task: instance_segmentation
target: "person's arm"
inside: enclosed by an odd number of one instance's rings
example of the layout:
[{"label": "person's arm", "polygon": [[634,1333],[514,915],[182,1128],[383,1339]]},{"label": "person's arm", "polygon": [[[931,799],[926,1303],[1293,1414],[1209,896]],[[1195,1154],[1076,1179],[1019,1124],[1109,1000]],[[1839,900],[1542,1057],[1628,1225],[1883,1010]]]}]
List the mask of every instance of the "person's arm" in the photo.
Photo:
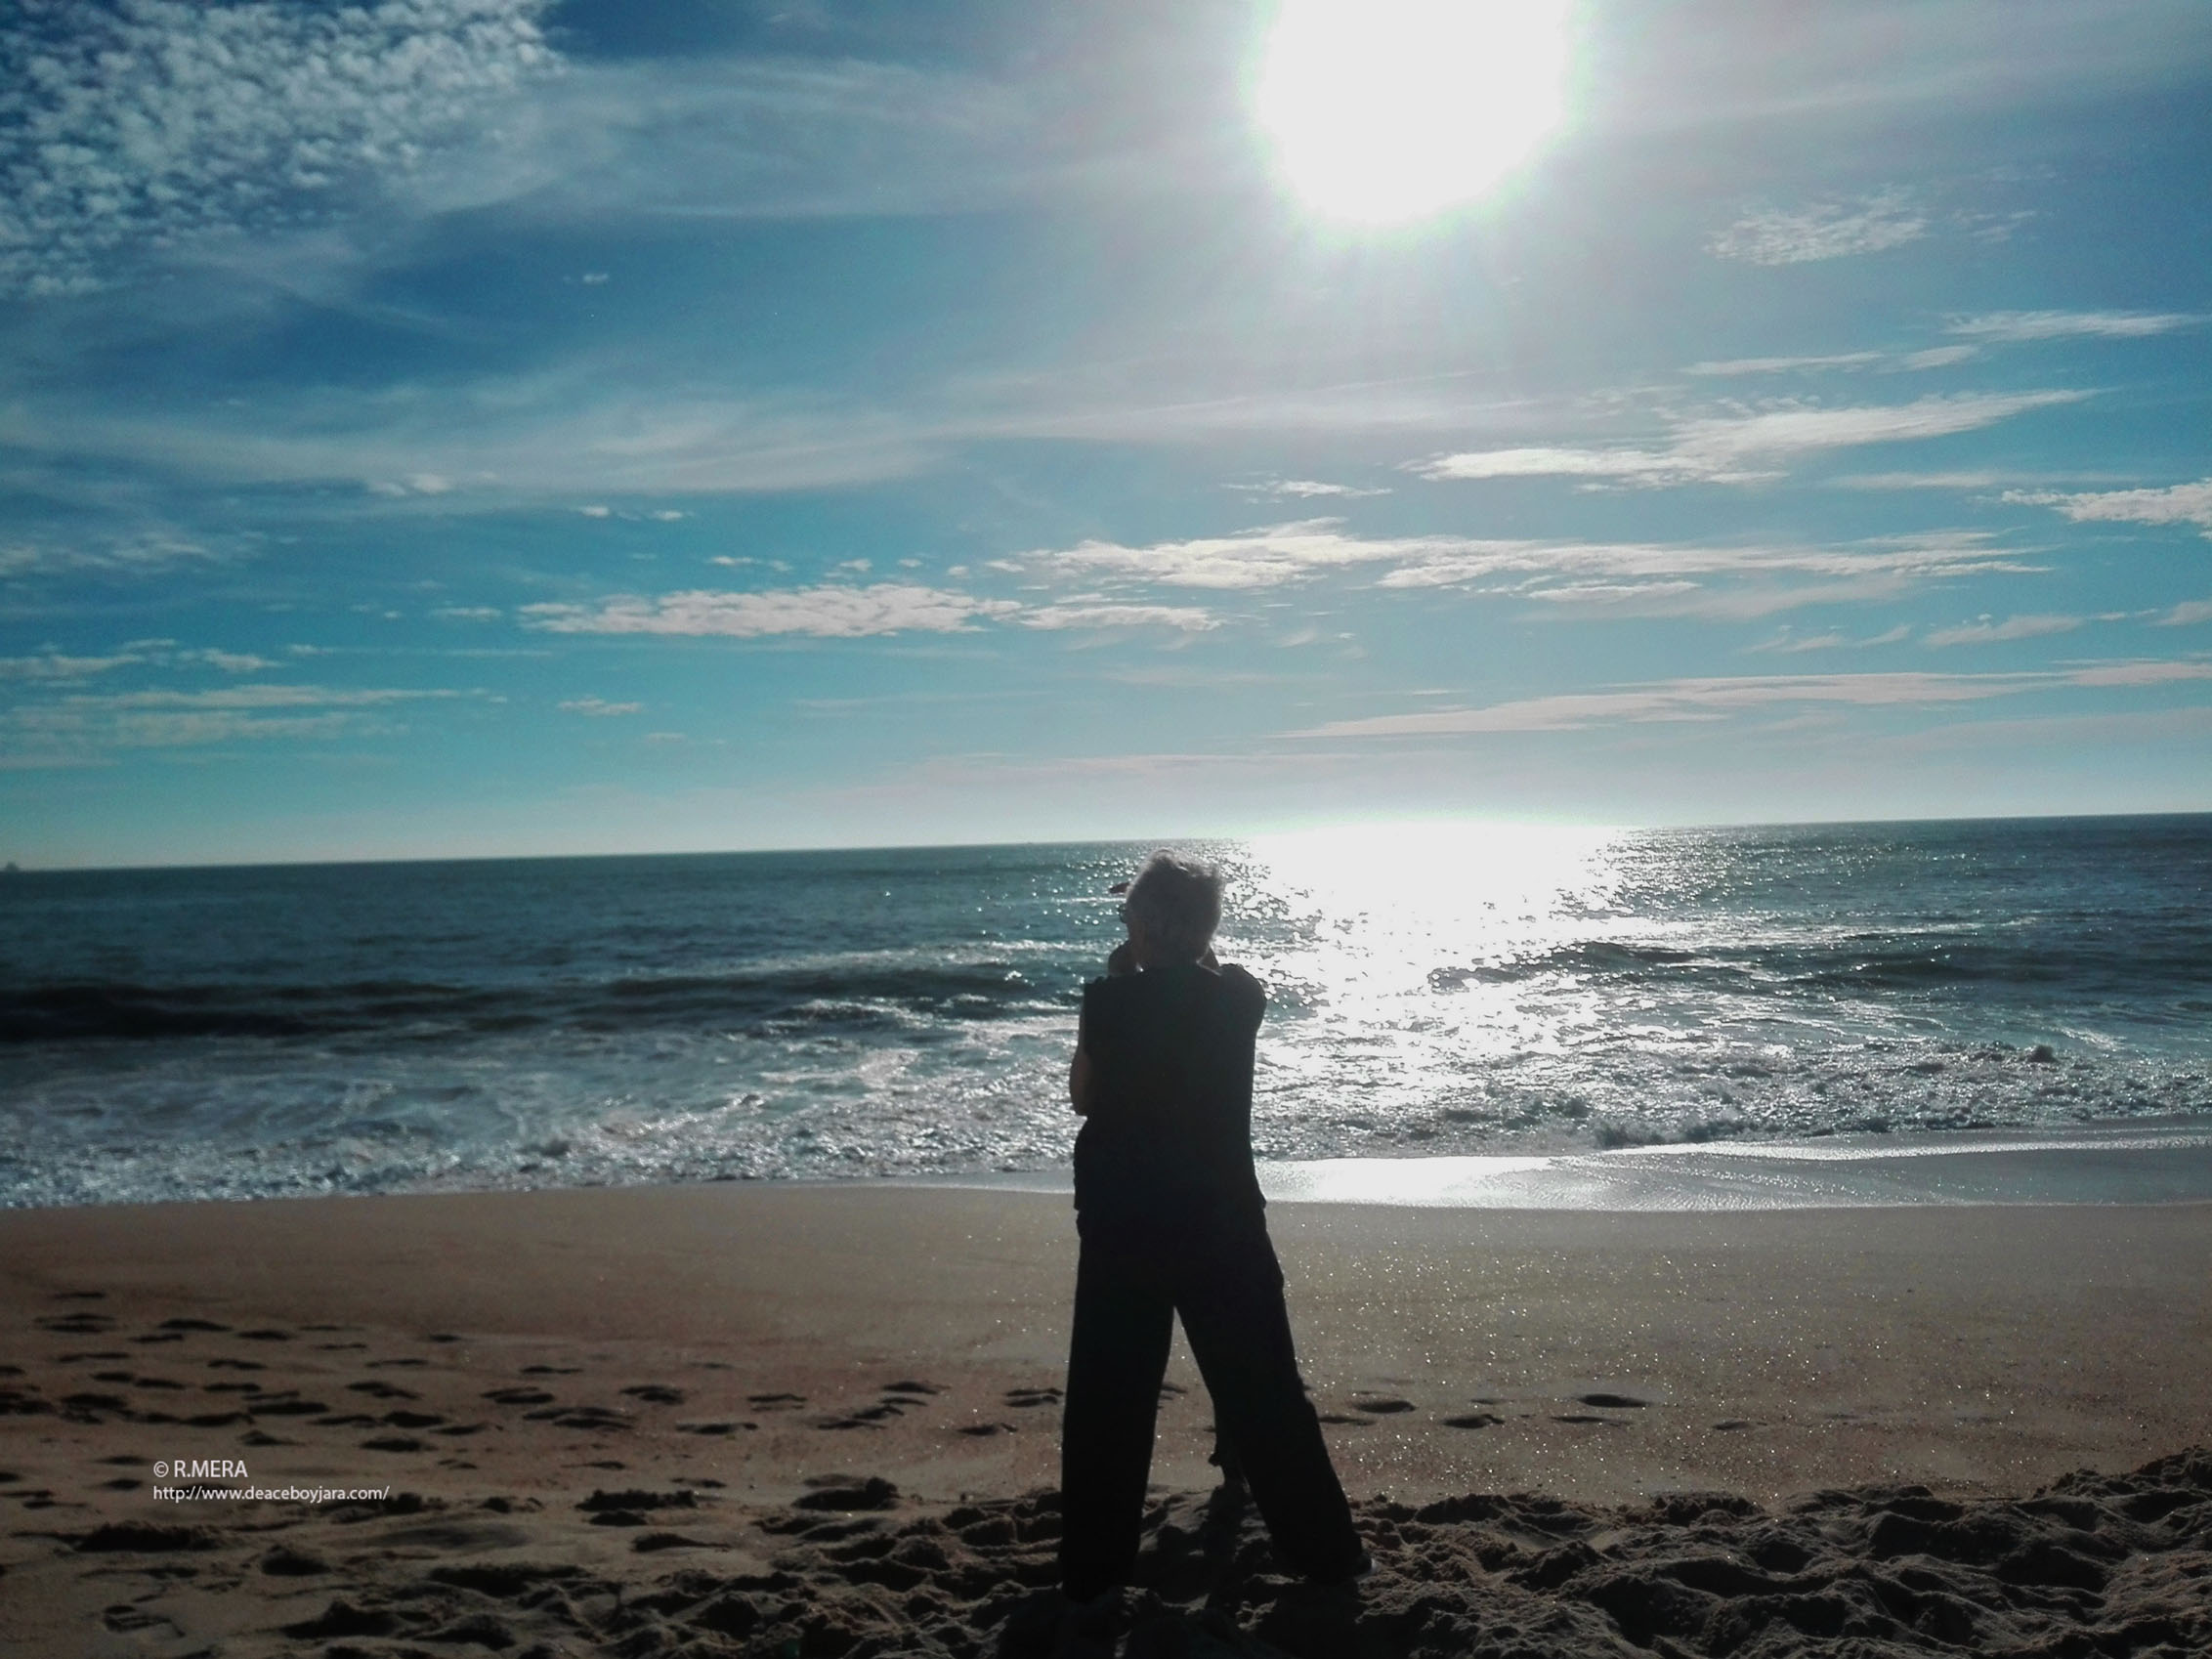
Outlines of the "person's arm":
[{"label": "person's arm", "polygon": [[1077,1042],[1069,1075],[1069,1094],[1073,1110],[1079,1115],[1087,1115],[1093,1102],[1095,1084],[1095,1068],[1087,1042],[1087,1012],[1089,994],[1087,987],[1080,1013]]}]

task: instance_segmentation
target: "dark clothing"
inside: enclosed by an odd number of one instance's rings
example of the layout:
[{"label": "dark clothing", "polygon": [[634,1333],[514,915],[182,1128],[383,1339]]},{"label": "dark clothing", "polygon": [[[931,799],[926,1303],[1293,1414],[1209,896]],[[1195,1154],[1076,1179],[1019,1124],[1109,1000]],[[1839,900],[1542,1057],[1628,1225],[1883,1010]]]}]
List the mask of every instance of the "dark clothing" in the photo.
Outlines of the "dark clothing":
[{"label": "dark clothing", "polygon": [[1156,1241],[1168,1233],[1241,1220],[1258,1224],[1263,1202],[1253,1168],[1250,1133],[1255,1039],[1265,1007],[1265,995],[1254,977],[1234,965],[1212,971],[1194,962],[1092,981],[1085,989],[1079,1041],[1093,1065],[1092,1106],[1074,1149],[1075,1202],[1084,1238]]},{"label": "dark clothing", "polygon": [[1299,1382],[1279,1267],[1263,1226],[1254,1226],[1205,1251],[1128,1252],[1083,1241],[1063,1420],[1061,1581],[1068,1595],[1083,1600],[1131,1579],[1137,1555],[1161,1382],[1168,1363],[1173,1314],[1179,1314],[1225,1439],[1236,1450],[1249,1489],[1287,1569],[1319,1580],[1350,1575],[1364,1554],[1314,1411]]},{"label": "dark clothing", "polygon": [[1228,1442],[1287,1568],[1317,1579],[1349,1574],[1363,1556],[1350,1512],[1297,1373],[1280,1268],[1268,1238],[1249,1143],[1254,1045],[1265,1000],[1257,982],[1234,966],[1215,971],[1192,964],[1093,981],[1085,988],[1081,1042],[1091,1066],[1090,1110],[1076,1146],[1076,1200],[1082,1244],[1064,1415],[1062,1582],[1081,1600],[1130,1578],[1136,1559],[1161,1383],[1177,1314]]}]

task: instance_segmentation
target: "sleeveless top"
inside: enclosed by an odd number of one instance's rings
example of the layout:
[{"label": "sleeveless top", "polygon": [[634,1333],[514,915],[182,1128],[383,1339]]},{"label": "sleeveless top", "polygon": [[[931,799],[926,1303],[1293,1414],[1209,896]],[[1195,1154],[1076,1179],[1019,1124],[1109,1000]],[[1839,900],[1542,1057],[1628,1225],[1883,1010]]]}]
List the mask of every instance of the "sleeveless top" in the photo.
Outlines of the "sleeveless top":
[{"label": "sleeveless top", "polygon": [[1074,1148],[1075,1194],[1079,1230],[1085,1239],[1159,1245],[1260,1225],[1263,1202],[1254,1170],[1249,1134],[1255,1038],[1265,1007],[1265,992],[1248,972],[1232,964],[1213,971],[1195,962],[1090,981],[1085,988],[1079,1042],[1091,1056],[1091,1104]]}]

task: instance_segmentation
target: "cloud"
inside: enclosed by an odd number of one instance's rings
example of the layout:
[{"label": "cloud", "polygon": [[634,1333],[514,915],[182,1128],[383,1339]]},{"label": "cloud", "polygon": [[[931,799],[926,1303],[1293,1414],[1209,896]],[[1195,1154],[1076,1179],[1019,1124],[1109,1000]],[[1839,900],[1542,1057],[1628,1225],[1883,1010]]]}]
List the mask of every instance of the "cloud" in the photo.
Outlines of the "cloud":
[{"label": "cloud", "polygon": [[2155,625],[2168,626],[2191,625],[2212,620],[2212,599],[2180,602],[2155,619]]},{"label": "cloud", "polygon": [[[25,541],[0,545],[0,578],[73,573],[89,573],[127,576],[169,569],[179,565],[215,562],[224,556],[201,541],[165,529],[105,537],[96,542],[77,542],[65,545]],[[6,442],[4,410],[0,412],[0,442]]]},{"label": "cloud", "polygon": [[1895,707],[1933,706],[2077,687],[2134,687],[2174,682],[2212,680],[2212,659],[2127,662],[2051,671],[1985,674],[1907,672],[1784,676],[1686,678],[1599,691],[1523,699],[1488,705],[1339,721],[1283,736],[1303,739],[1427,737],[1579,730],[1608,725],[1720,720],[1742,711],[1798,704]]},{"label": "cloud", "polygon": [[1828,201],[1794,211],[1766,210],[1751,213],[1721,232],[1708,246],[1719,257],[1768,266],[1819,261],[1884,250],[1921,238],[1929,231],[1926,216],[1908,206],[1902,193],[1892,190],[1848,202]]},{"label": "cloud", "polygon": [[1865,369],[1921,371],[1954,364],[1977,356],[1977,348],[1972,346],[1937,347],[1904,354],[1871,351],[1820,355],[1761,357],[1703,362],[1687,366],[1686,373],[1707,377],[1734,377],[1842,369],[1850,370]]},{"label": "cloud", "polygon": [[1214,536],[1133,546],[1091,538],[1062,550],[1033,550],[1005,563],[1017,569],[1032,561],[1057,570],[1106,574],[1170,585],[1219,589],[1242,589],[1273,586],[1330,569],[1378,562],[1414,562],[1482,544],[1450,537],[1366,538],[1344,532],[1339,519],[1315,519]]},{"label": "cloud", "polygon": [[563,701],[557,704],[560,710],[591,717],[620,717],[641,713],[646,705],[639,702],[608,702],[595,697]]},{"label": "cloud", "polygon": [[1835,629],[1814,635],[1798,635],[1785,623],[1772,639],[1746,649],[1753,654],[1798,654],[1826,650],[1856,650],[1874,648],[1899,643],[1911,636],[1910,624],[1899,624],[1879,634],[1858,638],[1851,638]]},{"label": "cloud", "polygon": [[484,126],[504,96],[551,72],[556,62],[537,25],[547,0],[406,0],[375,6],[221,5],[141,0],[115,8],[73,0],[18,0],[0,33],[0,291],[49,295],[90,291],[112,281],[135,258],[197,238],[300,223],[345,194],[419,172],[433,150]]},{"label": "cloud", "polygon": [[2052,507],[2075,522],[2109,521],[2159,525],[2181,523],[2194,524],[2212,537],[2212,478],[2157,489],[2142,489],[2111,491],[2074,492],[2008,490],[2002,498],[2008,502]]},{"label": "cloud", "polygon": [[1685,372],[1702,376],[1726,376],[1759,375],[1834,368],[1854,368],[1871,366],[1887,361],[1888,354],[1870,351],[1842,354],[1764,357],[1703,362],[1689,365]]},{"label": "cloud", "polygon": [[389,730],[376,714],[406,702],[456,698],[464,694],[449,690],[337,688],[310,685],[258,684],[194,691],[153,689],[108,694],[81,693],[0,710],[0,762],[14,766],[73,765],[106,750],[199,746],[243,740],[320,739]]},{"label": "cloud", "polygon": [[1409,471],[1435,482],[1547,476],[1613,479],[1641,486],[1746,481],[1774,476],[1759,464],[1827,449],[1924,440],[1977,430],[2032,409],[2076,402],[2088,393],[2055,390],[2006,394],[1933,395],[1908,404],[1834,407],[1790,401],[1748,411],[1676,419],[1668,447],[1518,447],[1450,454],[1408,465]]},{"label": "cloud", "polygon": [[216,648],[179,649],[172,639],[131,640],[108,655],[73,656],[52,650],[17,658],[0,658],[0,678],[30,681],[79,681],[128,666],[149,665],[209,667],[232,674],[262,671],[278,666],[276,661],[252,654],[234,653]]},{"label": "cloud", "polygon": [[2048,310],[1996,312],[1953,319],[1946,327],[1947,333],[1989,343],[2016,343],[2073,337],[2128,338],[2148,337],[2204,323],[2208,319],[2201,314],[2097,311],[2074,312]]},{"label": "cloud", "polygon": [[1985,616],[1974,622],[1931,631],[1926,635],[1925,645],[1936,647],[2002,642],[2039,637],[2071,631],[2082,625],[2085,617],[2057,615],[2021,615],[1999,621]]},{"label": "cloud", "polygon": [[1241,494],[1287,500],[1330,498],[1344,499],[1368,498],[1392,493],[1388,488],[1362,488],[1315,480],[1275,479],[1257,483],[1233,483],[1224,487]]},{"label": "cloud", "polygon": [[2030,574],[2040,569],[1975,532],[1950,532],[1832,546],[1610,543],[1445,536],[1362,536],[1347,530],[1340,519],[1317,519],[1214,536],[1134,545],[1091,539],[1065,549],[1033,551],[997,564],[1010,572],[1219,590],[1259,590],[1304,581],[1335,572],[1377,568],[1373,585],[1385,589],[1467,587],[1557,610],[1601,610],[1620,615],[1748,618],[1815,603],[1861,603],[1890,598],[1922,585],[1997,574]]},{"label": "cloud", "polygon": [[1016,619],[1025,627],[1048,630],[1135,626],[1163,626],[1189,632],[1212,630],[1219,625],[1216,619],[1202,608],[1102,603],[1066,603],[1023,611]]},{"label": "cloud", "polygon": [[783,635],[851,638],[910,631],[948,632],[966,630],[974,621],[1020,611],[1019,604],[915,585],[887,583],[865,587],[828,585],[802,589],[744,592],[691,590],[651,598],[620,596],[592,605],[539,604],[523,607],[528,626],[558,633],[752,637]]},{"label": "cloud", "polygon": [[1408,471],[1434,482],[1555,476],[1620,479],[1635,483],[1677,484],[1711,478],[1711,474],[1685,457],[1639,448],[1596,448],[1554,447],[1523,447],[1444,455],[1409,465]]}]

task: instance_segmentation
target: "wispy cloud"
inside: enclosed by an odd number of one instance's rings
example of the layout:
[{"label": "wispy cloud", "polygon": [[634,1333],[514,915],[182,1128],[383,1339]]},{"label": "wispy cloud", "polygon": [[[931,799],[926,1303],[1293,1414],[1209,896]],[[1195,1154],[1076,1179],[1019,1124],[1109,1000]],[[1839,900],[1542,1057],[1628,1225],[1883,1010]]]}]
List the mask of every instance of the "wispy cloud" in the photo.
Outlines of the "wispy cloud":
[{"label": "wispy cloud", "polygon": [[1734,377],[1843,370],[1923,371],[1955,364],[1975,357],[1978,348],[1970,346],[1951,346],[1903,353],[1869,351],[1820,355],[1759,357],[1703,362],[1687,366],[1686,373],[1707,377]]},{"label": "wispy cloud", "polygon": [[1708,246],[1716,256],[1768,267],[1826,260],[1884,250],[1921,238],[1928,234],[1928,219],[1899,191],[1890,191],[1849,201],[1825,201],[1795,210],[1765,209],[1745,215],[1720,233]]},{"label": "wispy cloud", "polygon": [[2074,522],[2111,521],[2158,525],[2182,523],[2195,524],[2212,537],[2212,478],[2163,488],[2083,492],[2008,490],[2003,497],[2007,502],[2051,507]]},{"label": "wispy cloud", "polygon": [[2179,602],[2154,619],[2157,626],[2181,626],[2212,621],[2212,599]]},{"label": "wispy cloud", "polygon": [[1386,589],[1464,587],[1559,610],[1622,615],[1748,618],[1818,603],[1862,603],[1889,598],[1926,584],[2039,569],[1977,532],[1955,532],[1830,546],[1609,543],[1448,536],[1368,536],[1350,531],[1340,519],[1315,519],[1215,536],[1134,545],[1092,539],[1062,549],[1037,550],[1000,563],[1008,572],[1228,591],[1268,589],[1351,570],[1373,571],[1375,586]]},{"label": "wispy cloud", "polygon": [[1016,618],[1025,627],[1047,630],[1150,626],[1161,626],[1187,632],[1208,631],[1219,626],[1218,620],[1203,608],[1105,603],[1068,603],[1023,610]]},{"label": "wispy cloud", "polygon": [[1408,738],[1578,730],[1609,725],[1720,720],[1743,711],[1801,704],[1874,707],[1935,706],[2069,688],[2124,688],[2175,682],[2212,680],[2212,659],[2132,661],[2041,672],[1972,674],[1911,672],[1678,679],[1597,691],[1518,700],[1487,705],[1344,720],[1283,735],[1302,739]]},{"label": "wispy cloud", "polygon": [[389,730],[378,714],[403,704],[465,695],[451,690],[351,688],[263,683],[195,691],[157,689],[106,694],[79,693],[0,710],[0,756],[13,766],[72,765],[105,750],[202,746],[235,741],[322,739]]},{"label": "wispy cloud", "polygon": [[2020,343],[2072,337],[2128,338],[2148,337],[2205,323],[2205,314],[2042,310],[1997,312],[1956,319],[1947,325],[1946,332],[1977,341],[1995,343]]},{"label": "wispy cloud", "polygon": [[643,712],[646,705],[640,702],[610,702],[594,697],[561,701],[557,705],[561,711],[596,718],[625,717]]},{"label": "wispy cloud", "polygon": [[1322,481],[1296,479],[1274,479],[1256,483],[1242,482],[1228,484],[1225,488],[1233,491],[1251,496],[1283,500],[1368,498],[1392,493],[1387,487],[1363,488]]},{"label": "wispy cloud", "polygon": [[1854,638],[1836,630],[1828,630],[1815,634],[1799,634],[1785,623],[1773,638],[1748,648],[1749,653],[1788,655],[1836,650],[1862,650],[1900,643],[1911,637],[1911,625],[1901,623],[1878,634]]},{"label": "wispy cloud", "polygon": [[218,648],[181,648],[171,639],[131,640],[111,653],[100,655],[70,655],[52,649],[21,657],[0,658],[0,678],[27,681],[80,681],[131,666],[204,667],[232,674],[265,671],[279,664],[256,654],[232,652]]},{"label": "wispy cloud", "polygon": [[1838,448],[1927,440],[1979,429],[2030,410],[2079,401],[2088,393],[2050,390],[2020,393],[1937,395],[1905,404],[1832,407],[1802,402],[1777,403],[1754,410],[1678,418],[1665,447],[1516,447],[1447,454],[1408,465],[1418,476],[1436,481],[1555,476],[1602,479],[1639,485],[1743,482],[1773,476],[1770,464],[1788,457]]},{"label": "wispy cloud", "polygon": [[1016,570],[1032,565],[1064,572],[1101,573],[1167,585],[1229,590],[1271,587],[1330,569],[1384,562],[1416,563],[1481,545],[1451,537],[1364,537],[1345,532],[1340,519],[1315,519],[1213,536],[1135,546],[1090,538],[1066,549],[1036,549],[1004,563]]},{"label": "wispy cloud", "polygon": [[907,632],[951,632],[966,630],[978,620],[1020,611],[1018,603],[910,584],[885,583],[863,587],[832,585],[756,592],[691,590],[651,597],[621,596],[591,605],[548,603],[523,607],[527,626],[558,633],[752,637],[783,635],[852,638]]},{"label": "wispy cloud", "polygon": [[498,97],[552,69],[555,59],[537,27],[547,0],[417,0],[372,7],[212,6],[147,0],[116,7],[30,2],[0,26],[0,290],[40,294],[83,292],[111,280],[120,260],[195,237],[296,222],[344,189],[420,170],[427,150],[485,121]]},{"label": "wispy cloud", "polygon": [[[33,540],[0,543],[0,578],[91,573],[126,577],[187,565],[217,562],[224,555],[201,539],[164,529],[66,541]],[[6,416],[0,412],[0,442],[6,442]]]},{"label": "wispy cloud", "polygon": [[1973,622],[1932,630],[1925,636],[1925,645],[1936,647],[1995,643],[2040,637],[2072,631],[2084,624],[2085,617],[2063,615],[2019,615],[1999,620],[1985,616]]}]

